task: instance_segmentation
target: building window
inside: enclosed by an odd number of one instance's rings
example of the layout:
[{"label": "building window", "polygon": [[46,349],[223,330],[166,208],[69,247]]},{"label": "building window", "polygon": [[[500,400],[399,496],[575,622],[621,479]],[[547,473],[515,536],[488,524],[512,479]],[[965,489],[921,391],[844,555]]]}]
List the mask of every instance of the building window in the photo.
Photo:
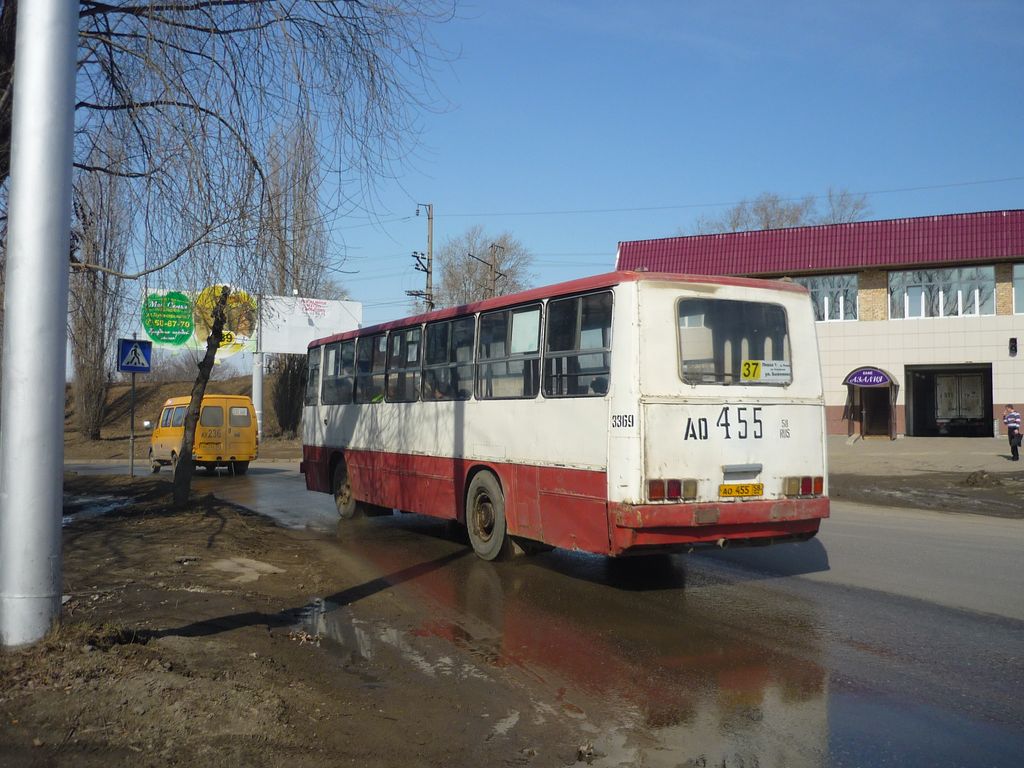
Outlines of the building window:
[{"label": "building window", "polygon": [[994,266],[890,272],[888,277],[890,318],[894,319],[991,315],[995,314],[995,281]]},{"label": "building window", "polygon": [[1013,287],[1013,310],[1014,314],[1024,314],[1024,264],[1014,264],[1012,273]]},{"label": "building window", "polygon": [[842,321],[857,320],[858,279],[856,274],[839,274],[793,278],[795,282],[807,288],[810,292],[817,321]]}]

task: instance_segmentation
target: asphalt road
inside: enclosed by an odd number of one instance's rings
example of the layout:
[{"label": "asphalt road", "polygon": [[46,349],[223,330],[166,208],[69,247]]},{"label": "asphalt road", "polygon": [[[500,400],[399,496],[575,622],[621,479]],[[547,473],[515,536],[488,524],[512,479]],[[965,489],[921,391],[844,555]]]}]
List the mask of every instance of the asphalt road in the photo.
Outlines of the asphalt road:
[{"label": "asphalt road", "polygon": [[[311,615],[311,628],[333,639],[340,653],[372,654],[372,642],[403,642],[411,662],[428,670],[464,653],[488,658],[552,701],[569,690],[591,702],[579,715],[594,736],[595,765],[856,766],[1017,766],[1024,746],[1024,521],[836,503],[817,540],[800,544],[623,562],[559,551],[499,564],[479,562],[444,522],[404,514],[337,525],[330,497],[306,492],[294,464],[255,465],[244,478],[197,476],[195,487],[275,518],[285,525],[324,531],[362,567],[365,583],[393,592],[398,607],[393,626],[365,627],[351,608],[322,603]],[[435,657],[402,629],[417,623],[400,617],[415,611],[429,617]],[[126,466],[76,465],[77,471],[126,472]]]}]

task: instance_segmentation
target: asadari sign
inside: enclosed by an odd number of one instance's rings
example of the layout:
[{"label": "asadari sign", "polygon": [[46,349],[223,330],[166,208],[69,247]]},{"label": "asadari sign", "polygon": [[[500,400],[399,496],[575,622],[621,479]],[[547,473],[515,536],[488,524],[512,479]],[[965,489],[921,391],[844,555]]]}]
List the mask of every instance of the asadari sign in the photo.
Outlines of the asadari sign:
[{"label": "asadari sign", "polygon": [[[222,285],[212,285],[198,292],[170,290],[155,290],[148,293],[143,300],[141,321],[145,333],[155,346],[167,348],[204,349],[213,323],[212,315],[215,304],[221,293]],[[233,289],[228,298],[227,317],[222,340],[217,352],[219,358],[255,349],[255,338],[257,307],[254,298],[244,291]]]}]

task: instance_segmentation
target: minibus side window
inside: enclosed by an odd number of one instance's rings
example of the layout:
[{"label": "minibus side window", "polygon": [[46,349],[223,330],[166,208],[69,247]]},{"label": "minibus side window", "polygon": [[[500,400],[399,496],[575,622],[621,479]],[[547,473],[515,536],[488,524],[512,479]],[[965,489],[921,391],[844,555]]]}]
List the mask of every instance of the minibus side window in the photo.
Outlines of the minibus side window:
[{"label": "minibus side window", "polygon": [[171,424],[172,427],[180,427],[183,425],[186,413],[187,406],[182,405],[174,408]]},{"label": "minibus side window", "polygon": [[163,428],[167,427],[171,424],[171,420],[173,412],[173,408],[164,408],[161,418],[160,425]]},{"label": "minibus side window", "polygon": [[199,425],[206,427],[222,427],[224,424],[224,414],[221,406],[205,406],[202,408]]}]

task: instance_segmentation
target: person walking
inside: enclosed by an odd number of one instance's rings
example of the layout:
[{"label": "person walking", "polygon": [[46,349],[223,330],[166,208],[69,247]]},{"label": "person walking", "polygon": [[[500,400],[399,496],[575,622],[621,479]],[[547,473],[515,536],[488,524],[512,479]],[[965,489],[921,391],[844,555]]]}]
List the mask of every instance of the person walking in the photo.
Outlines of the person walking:
[{"label": "person walking", "polygon": [[1003,421],[1007,428],[1008,439],[1011,451],[1011,461],[1019,461],[1019,448],[1021,444],[1021,414],[1017,412],[1012,404],[1008,404],[1004,409],[1003,416]]}]

